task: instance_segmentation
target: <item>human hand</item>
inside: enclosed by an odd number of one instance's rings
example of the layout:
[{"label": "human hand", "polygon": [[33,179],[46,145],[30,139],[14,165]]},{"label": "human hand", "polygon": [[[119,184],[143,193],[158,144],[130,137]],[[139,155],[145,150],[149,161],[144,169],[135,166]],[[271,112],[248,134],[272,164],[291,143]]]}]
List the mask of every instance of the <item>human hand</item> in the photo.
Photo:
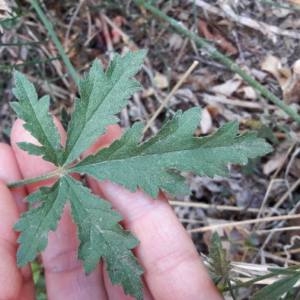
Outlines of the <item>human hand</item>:
[{"label": "human hand", "polygon": [[[112,203],[113,207],[124,217],[123,226],[128,229],[140,240],[140,245],[134,250],[145,271],[143,276],[144,284],[144,300],[155,299],[213,300],[222,299],[210,279],[200,259],[190,238],[174,214],[163,195],[154,200],[140,191],[133,193],[110,182],[98,182],[88,177],[88,184],[94,192]],[[18,147],[17,143],[22,141],[33,142],[35,141],[23,127],[19,119],[13,126],[11,137],[12,147],[0,143],[0,180],[0,209],[0,300],[28,300],[35,299],[33,282],[29,266],[19,269],[16,264],[17,235],[13,230],[13,226],[16,222],[20,213],[26,211],[26,205],[23,200],[28,192],[32,192],[39,187],[41,183],[9,191],[5,184],[23,178],[35,177],[53,170],[54,166],[36,156],[30,156]],[[78,242],[76,232],[76,228],[70,216],[69,207],[66,207],[56,231],[49,233],[48,246],[42,254],[48,298],[50,300],[77,300],[111,299],[115,300],[132,299],[124,294],[121,288],[110,283],[108,276],[102,263],[98,267],[92,274],[86,276],[77,255]],[[117,126],[110,126],[107,131],[88,152],[92,152],[109,144],[121,135],[121,129]],[[66,138],[61,125],[56,122],[62,137],[62,143]],[[42,186],[51,182],[42,182]]]}]

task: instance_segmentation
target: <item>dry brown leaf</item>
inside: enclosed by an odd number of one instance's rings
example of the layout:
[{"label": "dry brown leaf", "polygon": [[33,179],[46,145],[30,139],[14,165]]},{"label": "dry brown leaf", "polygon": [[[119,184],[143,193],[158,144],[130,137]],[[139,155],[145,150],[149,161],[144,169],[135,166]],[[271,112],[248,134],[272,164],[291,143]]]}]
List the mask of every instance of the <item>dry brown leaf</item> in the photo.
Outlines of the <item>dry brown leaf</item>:
[{"label": "dry brown leaf", "polygon": [[291,76],[291,71],[287,68],[283,67],[280,59],[274,56],[270,55],[265,58],[261,65],[262,70],[266,71],[273,75],[276,78],[280,85],[282,90],[290,78]]},{"label": "dry brown leaf", "polygon": [[225,51],[227,55],[231,56],[237,54],[238,52],[237,48],[229,41],[219,32],[218,32],[216,28],[213,28],[210,30],[209,26],[205,21],[201,20],[199,22],[199,30],[205,38],[217,44],[218,47]]},{"label": "dry brown leaf", "polygon": [[211,131],[213,123],[212,122],[212,118],[210,114],[210,113],[207,108],[202,109],[200,125],[201,131],[203,134],[207,134]]},{"label": "dry brown leaf", "polygon": [[300,60],[296,61],[291,69],[286,67],[283,67],[280,59],[274,56],[270,55],[263,61],[261,66],[263,70],[268,72],[274,76],[278,81],[283,93],[283,98],[285,102],[289,104],[293,102],[300,102]]},{"label": "dry brown leaf", "polygon": [[169,39],[169,43],[170,49],[174,50],[178,50],[182,47],[183,43],[183,39],[179,34],[175,33],[171,34],[171,35]]},{"label": "dry brown leaf", "polygon": [[292,68],[292,75],[284,87],[283,92],[283,94],[285,102],[289,104],[293,102],[297,102],[300,103],[300,60],[297,60],[294,64]]},{"label": "dry brown leaf", "polygon": [[270,174],[279,168],[284,162],[286,158],[286,154],[284,153],[278,153],[280,154],[275,154],[268,162],[263,165],[263,172],[265,175],[269,175]]},{"label": "dry brown leaf", "polygon": [[239,78],[234,78],[224,83],[219,85],[214,86],[209,90],[212,92],[226,96],[230,96],[235,92],[238,90],[242,83],[242,80]]},{"label": "dry brown leaf", "polygon": [[126,21],[124,17],[117,15],[119,16],[114,17],[112,21],[117,27],[117,28],[113,28],[111,31],[112,40],[113,44],[116,44],[120,42],[122,37],[120,31],[116,29],[119,28],[121,28],[126,22]]},{"label": "dry brown leaf", "polygon": [[255,100],[257,99],[257,94],[254,88],[253,88],[249,86],[244,86],[242,87],[238,90],[239,91],[237,92],[242,94],[244,99]]},{"label": "dry brown leaf", "polygon": [[[168,88],[169,84],[169,82],[168,78],[164,74],[157,72],[155,72],[155,74],[153,78],[154,83],[156,88],[162,90]],[[151,96],[155,94],[155,88],[153,87],[149,87],[149,88],[144,90],[142,96],[144,98],[150,97]]]},{"label": "dry brown leaf", "polygon": [[157,88],[162,89],[164,89],[168,87],[169,86],[169,82],[167,76],[164,75],[164,74],[157,72],[156,71],[154,78],[154,82]]}]

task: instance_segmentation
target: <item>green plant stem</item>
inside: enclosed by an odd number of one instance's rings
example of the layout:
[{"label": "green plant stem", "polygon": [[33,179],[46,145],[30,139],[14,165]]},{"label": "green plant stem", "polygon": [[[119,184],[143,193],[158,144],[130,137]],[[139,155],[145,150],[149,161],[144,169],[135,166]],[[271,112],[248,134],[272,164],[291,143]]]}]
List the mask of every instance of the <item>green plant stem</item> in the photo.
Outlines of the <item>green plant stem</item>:
[{"label": "green plant stem", "polygon": [[55,171],[39,176],[22,180],[14,182],[8,183],[7,186],[10,189],[21,187],[26,185],[35,183],[46,180],[55,178],[60,176],[60,174],[57,169]]},{"label": "green plant stem", "polygon": [[274,7],[286,9],[294,11],[299,11],[300,9],[299,5],[295,4],[278,3],[274,2],[274,0],[261,0],[259,1],[263,4],[274,6]]},{"label": "green plant stem", "polygon": [[70,75],[73,79],[75,81],[76,85],[78,85],[80,77],[72,64],[69,58],[66,54],[61,42],[60,41],[56,33],[55,32],[52,24],[47,17],[41,8],[39,4],[38,0],[29,0],[30,3],[35,10],[45,27],[48,32],[49,36],[53,42],[57,49],[64,63],[67,68]]},{"label": "green plant stem", "polygon": [[43,42],[37,41],[39,42],[32,41],[34,42],[19,42],[13,43],[15,42],[7,43],[0,43],[0,47],[15,46],[20,46],[18,47],[25,46],[33,46],[42,44]]},{"label": "green plant stem", "polygon": [[167,22],[178,32],[182,35],[194,41],[197,46],[206,50],[211,57],[216,60],[220,62],[232,71],[240,75],[246,83],[247,83],[251,86],[259,93],[280,108],[298,123],[300,124],[300,115],[290,107],[287,105],[279,98],[267,89],[257,81],[249,74],[241,68],[241,67],[228,57],[217,50],[213,45],[209,43],[205,40],[194,33],[187,29],[174,19],[168,16],[162,11],[147,2],[143,0],[133,0],[136,4],[141,6],[150,12],[155,16]]}]

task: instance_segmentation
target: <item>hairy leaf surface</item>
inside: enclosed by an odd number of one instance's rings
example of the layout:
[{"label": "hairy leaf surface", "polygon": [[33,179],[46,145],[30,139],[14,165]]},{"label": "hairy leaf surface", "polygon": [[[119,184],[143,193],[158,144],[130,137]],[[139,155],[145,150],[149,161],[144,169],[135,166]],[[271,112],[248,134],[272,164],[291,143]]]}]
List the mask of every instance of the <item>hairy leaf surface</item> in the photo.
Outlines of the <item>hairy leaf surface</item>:
[{"label": "hairy leaf surface", "polygon": [[220,175],[225,175],[228,163],[246,164],[249,158],[254,158],[265,154],[271,151],[271,146],[262,139],[256,137],[255,133],[249,133],[242,135],[238,135],[238,126],[236,122],[226,124],[213,135],[202,138],[192,137],[199,121],[199,109],[195,108],[184,113],[178,112],[171,121],[167,122],[157,135],[144,143],[140,142],[143,127],[142,123],[137,123],[124,134],[122,138],[93,156],[89,156],[72,169],[76,172],[86,173],[100,180],[108,179],[123,185],[131,190],[135,190],[139,187],[154,197],[158,194],[159,189],[161,188],[173,194],[184,193],[186,189],[183,178],[177,172],[190,171],[196,174],[209,176]]},{"label": "hairy leaf surface", "polygon": [[15,226],[15,229],[21,233],[18,241],[20,244],[17,254],[17,262],[20,267],[35,259],[38,253],[44,250],[47,246],[48,234],[50,230],[54,232],[60,219],[66,201],[67,191],[66,186],[62,181],[58,181],[50,188],[46,187],[39,190],[29,197],[29,202],[34,203],[40,202],[38,206],[34,208],[32,208],[21,216],[21,218]]},{"label": "hairy leaf surface", "polygon": [[159,188],[174,194],[189,193],[181,173],[188,171],[201,175],[213,176],[226,174],[228,163],[246,164],[249,158],[255,158],[271,151],[271,146],[251,132],[239,136],[237,123],[228,123],[211,136],[200,138],[193,136],[199,122],[200,110],[196,108],[183,113],[179,112],[165,124],[158,134],[147,141],[142,143],[143,124],[137,123],[122,136],[120,140],[79,162],[80,156],[105,130],[108,125],[116,123],[118,119],[115,115],[125,106],[129,96],[139,89],[139,83],[132,78],[140,68],[146,51],[135,51],[122,56],[116,55],[106,72],[96,60],[89,72],[79,83],[79,97],[75,104],[75,109],[68,127],[66,145],[64,150],[60,143],[60,137],[52,118],[49,114],[49,97],[45,96],[39,100],[35,88],[22,74],[15,72],[16,85],[15,94],[19,102],[14,102],[12,106],[20,118],[25,121],[24,127],[38,140],[39,145],[28,143],[19,143],[20,147],[31,154],[40,156],[60,167],[51,176],[57,175],[58,181],[51,187],[43,187],[27,197],[30,207],[29,211],[23,214],[14,228],[21,233],[19,239],[20,246],[17,255],[18,265],[22,266],[34,259],[39,252],[45,250],[49,231],[55,230],[66,203],[70,203],[73,218],[77,226],[80,243],[78,255],[83,262],[87,274],[96,268],[100,259],[104,261],[112,283],[122,285],[126,293],[142,300],[141,268],[131,251],[138,243],[135,237],[123,229],[119,223],[122,219],[120,215],[113,211],[109,203],[93,194],[80,182],[69,176],[76,172],[90,175],[100,180],[108,179],[124,186],[131,190],[135,190],[139,187],[153,197],[157,196]]},{"label": "hairy leaf surface", "polygon": [[123,219],[120,215],[111,209],[111,205],[106,201],[92,194],[89,189],[85,187],[78,181],[68,176],[64,176],[51,188],[45,187],[40,189],[28,197],[28,202],[39,205],[24,214],[15,226],[16,230],[21,232],[19,239],[20,245],[17,255],[18,265],[23,266],[35,259],[38,253],[46,248],[47,244],[48,234],[50,230],[55,230],[64,208],[67,201],[71,202],[72,215],[74,220],[78,227],[80,246],[78,254],[79,258],[83,261],[86,272],[89,273],[95,269],[100,259],[104,260],[106,264],[108,273],[113,284],[118,284],[122,285],[126,293],[134,296],[138,299],[142,299],[142,286],[141,275],[143,272],[131,250],[138,245],[138,240],[129,232],[124,230],[119,223]]},{"label": "hairy leaf surface", "polygon": [[40,144],[39,146],[28,143],[21,143],[19,144],[22,149],[34,155],[40,155],[46,160],[58,165],[60,164],[61,156],[61,152],[60,137],[52,119],[49,113],[49,102],[50,104],[49,96],[44,96],[39,100],[34,86],[25,76],[19,72],[15,71],[15,82],[16,86],[14,90],[14,94],[19,101],[11,103],[12,108],[14,109],[20,119],[21,119],[25,122],[24,127],[37,139]]},{"label": "hairy leaf surface", "polygon": [[129,52],[124,56],[116,55],[106,72],[104,72],[99,62],[95,61],[88,74],[79,82],[79,89],[80,97],[76,102],[74,112],[69,126],[65,157],[65,164],[72,162],[75,159],[95,141],[99,135],[103,134],[107,126],[111,124],[116,123],[119,119],[114,115],[120,112],[123,107],[127,104],[127,99],[135,92],[140,89],[140,84],[132,78],[140,68],[146,52],[144,51]]},{"label": "hairy leaf surface", "polygon": [[113,284],[121,284],[126,294],[134,295],[137,299],[142,299],[142,284],[140,276],[143,273],[134,256],[130,250],[136,247],[138,243],[137,239],[128,231],[124,231],[118,222],[122,220],[122,217],[112,209],[110,204],[94,195],[85,187],[75,180],[70,177],[63,178],[68,186],[68,195],[71,201],[72,215],[78,227],[80,243],[79,254],[79,258],[83,260],[86,272],[91,272],[97,265],[101,257],[105,261],[108,273]]}]

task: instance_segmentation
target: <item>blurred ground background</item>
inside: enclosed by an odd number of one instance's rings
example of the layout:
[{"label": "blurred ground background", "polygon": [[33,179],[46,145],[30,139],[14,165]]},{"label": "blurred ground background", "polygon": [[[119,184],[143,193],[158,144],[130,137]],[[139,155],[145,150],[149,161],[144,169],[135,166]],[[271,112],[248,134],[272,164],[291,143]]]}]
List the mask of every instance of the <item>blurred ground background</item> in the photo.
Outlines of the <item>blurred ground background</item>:
[{"label": "blurred ground background", "polygon": [[[249,220],[255,220],[250,224],[224,227],[220,226],[217,230],[228,258],[233,264],[232,277],[240,281],[264,274],[268,265],[281,266],[300,266],[300,223],[298,219],[285,221],[285,216],[299,213],[300,185],[300,126],[277,107],[261,97],[238,76],[219,63],[212,60],[206,52],[196,47],[195,43],[177,33],[166,23],[154,17],[147,11],[138,7],[131,1],[101,1],[97,0],[65,1],[42,1],[42,7],[53,24],[67,54],[78,71],[83,74],[94,59],[100,59],[105,66],[115,52],[122,53],[140,48],[149,48],[147,59],[138,77],[143,86],[143,91],[135,95],[120,115],[120,125],[125,128],[137,121],[148,122],[158,109],[171,90],[194,61],[198,61],[199,65],[180,87],[151,125],[147,135],[157,132],[163,121],[179,109],[184,110],[196,106],[203,107],[202,118],[196,135],[208,135],[227,121],[239,120],[241,130],[256,130],[260,136],[267,138],[274,148],[273,153],[259,161],[253,161],[243,168],[231,166],[229,178],[201,178],[186,174],[191,188],[191,195],[183,198],[170,199],[179,219],[189,231],[195,231],[204,226]],[[300,11],[297,0],[289,1],[253,0],[184,1],[152,1],[154,5],[183,24],[187,28],[215,44],[220,51],[229,56],[256,79],[291,107],[299,112],[300,102]],[[9,142],[10,128],[15,116],[8,104],[13,99],[12,90],[13,85],[12,72],[16,69],[26,74],[35,84],[40,95],[50,94],[52,112],[65,120],[72,111],[76,88],[61,60],[45,29],[27,1],[18,0],[9,2],[13,13],[8,20],[1,21],[3,31],[0,36],[0,141]],[[211,229],[191,234],[199,253],[206,256],[211,245]],[[249,299],[259,285],[235,290],[235,299]],[[283,216],[280,220],[269,222],[256,222],[257,218]],[[288,299],[300,299],[296,288]],[[37,274],[42,274],[37,264]]]}]

